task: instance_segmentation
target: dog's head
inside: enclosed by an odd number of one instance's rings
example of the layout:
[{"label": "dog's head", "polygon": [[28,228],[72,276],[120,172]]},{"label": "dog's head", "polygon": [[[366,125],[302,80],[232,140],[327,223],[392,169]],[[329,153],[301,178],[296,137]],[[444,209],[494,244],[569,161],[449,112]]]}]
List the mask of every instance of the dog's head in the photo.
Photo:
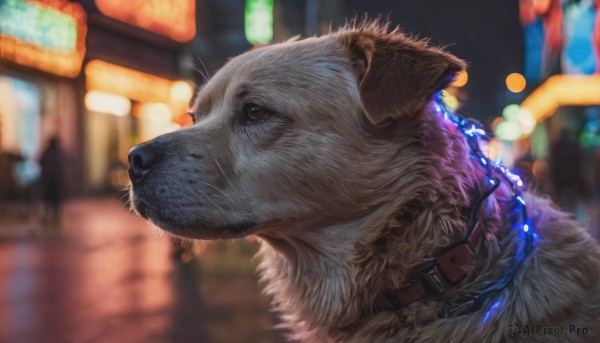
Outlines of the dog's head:
[{"label": "dog's head", "polygon": [[345,221],[362,216],[385,200],[395,177],[410,169],[417,159],[418,152],[409,152],[400,163],[397,159],[414,140],[412,129],[419,125],[418,117],[436,92],[448,85],[455,73],[464,67],[462,62],[448,53],[376,24],[368,24],[357,27],[348,27],[327,36],[291,41],[249,51],[229,61],[199,92],[192,108],[196,125],[164,135],[135,147],[130,151],[131,203],[137,212],[163,229],[184,237],[207,239],[238,237],[275,227],[299,230],[306,226]]}]

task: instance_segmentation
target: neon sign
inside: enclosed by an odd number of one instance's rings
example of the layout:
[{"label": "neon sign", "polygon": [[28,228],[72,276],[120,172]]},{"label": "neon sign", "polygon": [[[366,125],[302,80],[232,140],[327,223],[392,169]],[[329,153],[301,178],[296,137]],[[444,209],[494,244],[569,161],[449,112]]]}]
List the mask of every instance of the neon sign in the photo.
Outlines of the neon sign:
[{"label": "neon sign", "polygon": [[87,31],[85,13],[81,5],[64,0],[41,0],[34,2],[19,0],[0,0],[0,58],[62,76],[76,77],[79,73],[85,53],[85,36]]},{"label": "neon sign", "polygon": [[99,10],[105,15],[126,23],[137,26],[170,38],[179,42],[189,42],[195,35],[196,29],[195,0],[129,0],[125,6],[122,0],[97,0],[96,4]]},{"label": "neon sign", "polygon": [[549,78],[521,103],[521,107],[529,111],[533,116],[537,122],[541,122],[546,118],[550,116],[561,106],[573,105],[584,106],[600,105],[600,75],[583,76],[555,75]]},{"label": "neon sign", "polygon": [[244,24],[246,37],[249,43],[254,44],[265,44],[270,42],[273,37],[273,0],[246,0],[245,9],[245,19]]},{"label": "neon sign", "polygon": [[88,63],[85,68],[86,80],[86,86],[88,90],[99,90],[111,93],[123,95],[131,99],[146,102],[166,102],[170,100],[169,96],[172,82],[169,80],[99,60],[93,60]]}]

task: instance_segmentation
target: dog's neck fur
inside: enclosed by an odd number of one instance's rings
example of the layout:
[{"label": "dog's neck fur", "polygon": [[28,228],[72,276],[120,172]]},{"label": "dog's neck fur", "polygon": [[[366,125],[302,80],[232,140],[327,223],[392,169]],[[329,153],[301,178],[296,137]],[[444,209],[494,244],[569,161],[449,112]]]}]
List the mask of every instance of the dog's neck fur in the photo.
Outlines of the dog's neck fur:
[{"label": "dog's neck fur", "polygon": [[466,234],[466,218],[461,217],[461,209],[470,205],[469,191],[479,180],[483,180],[483,172],[469,157],[468,149],[460,133],[448,130],[433,113],[423,113],[430,118],[419,126],[415,141],[423,145],[423,152],[429,152],[430,156],[418,156],[429,165],[416,165],[414,170],[403,170],[404,175],[419,175],[423,178],[401,186],[403,188],[389,192],[391,201],[359,219],[325,227],[306,227],[300,222],[301,231],[285,230],[273,230],[261,235],[268,244],[263,245],[261,252],[264,261],[261,265],[262,275],[268,293],[273,295],[276,306],[283,313],[285,322],[292,323],[295,332],[302,333],[295,338],[302,339],[312,331],[324,328],[333,330],[351,324],[371,311],[374,298],[386,289],[398,289],[406,285],[409,274],[441,248],[445,247]]},{"label": "dog's neck fur", "polygon": [[[430,116],[429,120],[425,119],[417,136],[422,135],[430,155],[420,157],[427,161],[427,166],[418,166],[420,174],[426,177],[427,182],[413,182],[395,190],[397,196],[361,218],[324,227],[316,227],[298,222],[298,230],[272,230],[260,235],[264,241],[260,251],[263,261],[259,268],[266,288],[287,327],[291,329],[293,338],[302,341],[316,341],[328,336],[328,341],[351,341],[350,337],[359,330],[369,330],[369,318],[385,315],[388,321],[378,320],[379,325],[388,325],[397,329],[435,325],[439,311],[444,304],[476,293],[501,276],[513,262],[513,255],[517,245],[506,218],[500,218],[506,203],[512,195],[506,186],[493,194],[482,208],[479,218],[486,242],[478,254],[478,264],[468,278],[441,296],[429,299],[427,304],[415,303],[391,314],[373,314],[373,304],[377,296],[387,289],[399,289],[407,284],[409,276],[441,248],[445,247],[466,234],[466,218],[461,216],[461,209],[471,205],[470,192],[478,182],[484,182],[484,173],[469,156],[468,148],[460,134],[444,128],[438,117]],[[522,317],[529,318],[528,314],[520,313]],[[539,224],[534,217],[534,225]]]}]

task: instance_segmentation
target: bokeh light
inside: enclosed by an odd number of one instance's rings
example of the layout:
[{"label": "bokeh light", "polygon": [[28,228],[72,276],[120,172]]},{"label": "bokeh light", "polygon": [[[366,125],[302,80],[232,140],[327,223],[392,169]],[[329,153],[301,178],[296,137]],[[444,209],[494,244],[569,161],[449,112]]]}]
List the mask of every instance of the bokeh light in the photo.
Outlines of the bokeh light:
[{"label": "bokeh light", "polygon": [[525,88],[526,86],[526,82],[525,78],[522,74],[516,73],[512,73],[506,77],[506,85],[509,90],[510,91],[514,93],[518,93],[522,92]]},{"label": "bokeh light", "polygon": [[468,74],[466,70],[460,70],[456,75],[453,82],[451,84],[452,87],[458,87],[456,88],[464,87],[468,82]]},{"label": "bokeh light", "polygon": [[131,101],[126,97],[121,95],[113,94],[101,91],[93,90],[86,93],[84,101],[86,108],[91,111],[112,114],[118,116],[124,116],[130,113],[131,107]]},{"label": "bokeh light", "polygon": [[171,97],[173,101],[181,103],[188,103],[192,97],[193,93],[192,87],[186,82],[179,80],[181,81],[176,81],[172,84],[170,92]]}]

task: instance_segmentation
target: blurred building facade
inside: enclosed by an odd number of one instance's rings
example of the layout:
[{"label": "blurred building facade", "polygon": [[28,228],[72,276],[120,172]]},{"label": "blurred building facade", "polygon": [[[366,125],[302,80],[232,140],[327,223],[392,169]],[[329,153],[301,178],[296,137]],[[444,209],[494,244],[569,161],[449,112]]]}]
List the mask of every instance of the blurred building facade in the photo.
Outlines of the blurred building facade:
[{"label": "blurred building facade", "polygon": [[193,89],[189,80],[192,68],[191,43],[196,34],[196,2],[192,0],[173,0],[129,1],[126,6],[120,1],[109,0],[81,1],[88,15],[87,50],[82,76],[86,91],[84,98],[85,113],[83,122],[85,178],[87,190],[103,190],[107,184],[119,189],[128,184],[127,169],[127,153],[133,145],[178,128],[189,120],[185,114]]},{"label": "blurred building facade", "polygon": [[191,42],[196,35],[196,0],[162,0],[121,2],[108,0],[83,0],[79,1],[57,0],[1,0],[0,6],[0,134],[0,202],[31,201],[35,196],[35,186],[40,174],[39,158],[47,142],[53,137],[58,137],[67,156],[67,162],[64,166],[66,195],[78,195],[102,192],[113,187],[121,188],[127,184],[127,153],[132,145],[189,123],[189,118],[184,114],[193,92],[193,62]]},{"label": "blurred building facade", "polygon": [[518,76],[519,87],[510,88],[516,86],[515,80],[506,80],[509,95],[502,115],[495,119],[492,126],[515,167],[521,170],[539,192],[549,194],[563,209],[572,211],[580,220],[587,222],[594,235],[600,234],[600,15],[600,0],[519,0],[519,18],[523,31],[523,74]]},{"label": "blurred building facade", "polygon": [[[600,199],[600,15],[600,0],[554,0],[542,1],[520,0],[520,19],[523,29],[525,42],[524,59],[524,78],[527,85],[523,92],[516,116],[517,122],[521,123],[525,117],[534,123],[534,129],[516,136],[517,160],[524,161],[521,166],[538,184],[542,191],[549,193],[564,208],[572,211],[584,218],[583,207],[595,207],[593,216],[597,216]],[[598,227],[599,222],[595,220],[593,224]]]},{"label": "blurred building facade", "polygon": [[[59,136],[64,147],[73,157],[80,153],[80,140],[78,126],[80,114],[77,76],[81,68],[85,53],[86,13],[80,5],[62,2],[32,3],[12,0],[0,2],[0,97],[0,168],[2,176],[0,180],[0,201],[31,200],[34,185],[41,172],[37,161],[45,143],[53,136]],[[71,164],[64,169],[69,178],[81,175],[82,165]]]}]

